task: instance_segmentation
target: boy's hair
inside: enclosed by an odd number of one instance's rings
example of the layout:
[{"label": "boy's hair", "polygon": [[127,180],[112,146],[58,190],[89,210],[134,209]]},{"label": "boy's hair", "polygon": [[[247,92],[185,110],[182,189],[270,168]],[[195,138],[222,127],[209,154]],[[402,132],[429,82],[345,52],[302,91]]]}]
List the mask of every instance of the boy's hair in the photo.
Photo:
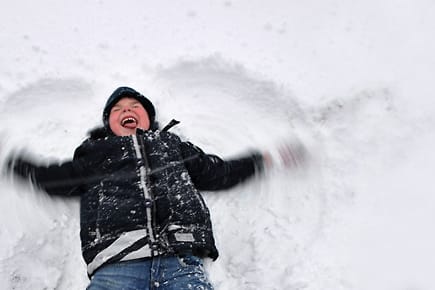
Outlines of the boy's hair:
[{"label": "boy's hair", "polygon": [[150,123],[150,128],[154,128],[156,124],[155,119],[155,110],[154,106],[151,101],[141,94],[135,90],[131,88],[127,87],[119,87],[114,91],[108,99],[105,105],[103,112],[103,123],[106,128],[110,130],[109,122],[109,118],[110,112],[113,106],[121,99],[125,97],[133,98],[139,101],[147,112],[149,117]]}]

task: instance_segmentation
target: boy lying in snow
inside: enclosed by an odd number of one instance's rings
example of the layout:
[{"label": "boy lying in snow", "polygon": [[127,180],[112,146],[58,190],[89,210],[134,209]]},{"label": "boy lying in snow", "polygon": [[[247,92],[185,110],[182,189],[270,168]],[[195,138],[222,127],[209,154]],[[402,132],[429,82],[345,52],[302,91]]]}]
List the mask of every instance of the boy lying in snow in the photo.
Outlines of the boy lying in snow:
[{"label": "boy lying in snow", "polygon": [[[120,87],[110,96],[103,111],[103,127],[93,130],[88,138],[77,148],[71,161],[45,166],[40,166],[24,156],[16,156],[8,161],[8,170],[21,177],[27,179],[51,195],[80,196],[81,241],[83,255],[91,281],[87,289],[148,289],[156,287],[163,289],[212,289],[203,269],[202,258],[209,257],[215,260],[218,256],[213,235],[209,212],[199,191],[227,189],[263,171],[265,163],[270,163],[268,155],[254,153],[235,160],[225,161],[214,155],[205,154],[201,149],[190,143],[181,141],[178,136],[167,131],[178,122],[174,121],[163,129],[159,130],[153,103],[136,91],[127,87]],[[284,150],[280,155],[284,163],[291,161],[291,150]]]}]

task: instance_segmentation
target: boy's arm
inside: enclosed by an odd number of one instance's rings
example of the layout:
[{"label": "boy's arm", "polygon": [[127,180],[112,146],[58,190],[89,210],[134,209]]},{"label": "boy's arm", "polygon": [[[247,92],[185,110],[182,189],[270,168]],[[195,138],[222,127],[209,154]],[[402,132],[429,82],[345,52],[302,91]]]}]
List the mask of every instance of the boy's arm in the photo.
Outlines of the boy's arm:
[{"label": "boy's arm", "polygon": [[33,184],[42,189],[51,195],[71,196],[80,195],[79,187],[81,183],[81,180],[77,165],[70,161],[59,164],[43,165],[39,165],[35,162],[23,156],[16,156],[8,160],[6,170],[23,179],[30,180]]},{"label": "boy's arm", "polygon": [[181,145],[182,153],[185,160],[185,165],[196,187],[200,190],[217,190],[226,189],[236,185],[244,181],[256,173],[263,171],[264,164],[262,154],[258,153],[253,153],[241,158],[225,161],[217,156],[204,153],[201,149],[189,142],[183,142]]}]

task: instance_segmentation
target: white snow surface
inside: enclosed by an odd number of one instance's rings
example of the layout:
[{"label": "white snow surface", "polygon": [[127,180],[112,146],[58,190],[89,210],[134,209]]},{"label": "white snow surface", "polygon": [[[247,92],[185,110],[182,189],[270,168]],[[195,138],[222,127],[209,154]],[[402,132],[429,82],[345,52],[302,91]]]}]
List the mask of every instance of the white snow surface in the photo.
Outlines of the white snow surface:
[{"label": "white snow surface", "polygon": [[[431,0],[313,0],[299,1],[277,0],[202,0],[158,1],[116,0],[36,1],[16,0],[3,4],[0,10],[0,69],[1,163],[10,151],[23,150],[43,162],[69,159],[90,128],[100,125],[102,108],[108,96],[119,86],[131,86],[148,96],[156,105],[160,122],[164,124],[174,117],[182,122],[172,130],[209,152],[229,158],[253,149],[272,151],[282,142],[303,143],[310,155],[307,166],[289,169],[275,168],[249,182],[228,191],[203,193],[211,211],[220,257],[216,262],[206,261],[206,270],[216,289],[363,290],[435,290],[433,275],[435,267],[435,193],[432,178],[435,171],[435,97],[434,93],[435,59],[435,2]],[[46,194],[3,175],[0,180],[0,289],[85,289],[88,281],[80,250],[78,201],[74,199],[50,198]]]}]

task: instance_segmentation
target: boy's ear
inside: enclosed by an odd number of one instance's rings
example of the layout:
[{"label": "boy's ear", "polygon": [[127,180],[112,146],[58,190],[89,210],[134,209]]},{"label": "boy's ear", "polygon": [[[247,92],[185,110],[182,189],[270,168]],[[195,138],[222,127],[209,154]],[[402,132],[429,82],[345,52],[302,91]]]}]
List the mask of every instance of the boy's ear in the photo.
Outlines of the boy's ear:
[{"label": "boy's ear", "polygon": [[101,139],[107,137],[112,134],[106,127],[98,127],[93,129],[92,129],[88,132],[89,138],[94,140]]}]

